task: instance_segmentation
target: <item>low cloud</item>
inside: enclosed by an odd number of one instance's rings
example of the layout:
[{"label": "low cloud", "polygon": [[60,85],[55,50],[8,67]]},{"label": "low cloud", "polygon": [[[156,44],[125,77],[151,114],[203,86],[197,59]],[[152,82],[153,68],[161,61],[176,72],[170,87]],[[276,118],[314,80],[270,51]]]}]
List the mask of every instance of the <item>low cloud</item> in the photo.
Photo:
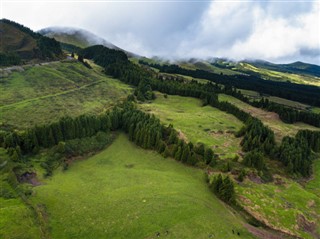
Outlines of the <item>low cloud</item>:
[{"label": "low cloud", "polygon": [[36,2],[17,3],[8,1],[3,2],[2,16],[16,21],[37,30],[51,26],[65,26],[78,27],[88,30],[114,44],[124,49],[141,55],[166,57],[170,59],[189,58],[225,57],[238,60],[245,59],[262,59],[276,62],[305,61],[319,64],[320,34],[320,3],[316,1],[311,2],[253,1],[244,1],[178,2],[161,2],[157,1],[143,2],[79,2],[75,3],[69,2],[55,2],[54,0],[48,3]]}]

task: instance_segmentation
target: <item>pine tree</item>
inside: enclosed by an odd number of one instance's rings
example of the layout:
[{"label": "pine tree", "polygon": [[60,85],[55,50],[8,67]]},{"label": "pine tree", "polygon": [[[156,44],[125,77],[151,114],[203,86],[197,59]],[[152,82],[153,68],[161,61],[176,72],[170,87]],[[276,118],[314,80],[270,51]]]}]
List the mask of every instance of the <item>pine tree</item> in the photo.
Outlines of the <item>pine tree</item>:
[{"label": "pine tree", "polygon": [[178,146],[177,152],[175,154],[174,158],[178,161],[180,161],[181,160],[182,150],[181,146]]},{"label": "pine tree", "polygon": [[210,164],[212,160],[213,156],[213,152],[212,149],[208,148],[205,150],[204,156],[204,160],[206,164]]},{"label": "pine tree", "polygon": [[182,162],[187,163],[189,161],[190,155],[190,150],[188,145],[184,144],[183,148],[182,157],[181,155],[181,160]]}]

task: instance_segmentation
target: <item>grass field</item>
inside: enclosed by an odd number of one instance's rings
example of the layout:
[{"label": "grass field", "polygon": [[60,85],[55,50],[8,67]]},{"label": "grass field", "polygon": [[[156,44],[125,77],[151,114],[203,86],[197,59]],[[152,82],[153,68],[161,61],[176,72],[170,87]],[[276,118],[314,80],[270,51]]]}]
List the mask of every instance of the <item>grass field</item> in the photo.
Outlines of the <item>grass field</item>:
[{"label": "grass field", "polygon": [[260,74],[262,78],[270,80],[279,81],[288,81],[299,84],[304,84],[311,85],[320,86],[320,80],[318,77],[314,77],[305,75],[296,74],[281,72],[271,70],[263,68],[258,68],[254,66],[247,63],[239,63],[239,65],[237,65],[237,68],[247,70],[258,73]]},{"label": "grass field", "polygon": [[313,174],[313,178],[309,181],[308,181],[306,185],[306,189],[312,192],[318,196],[320,198],[320,164],[320,157],[318,157],[318,159],[314,161],[313,166],[313,170],[314,170]]},{"label": "grass field", "polygon": [[181,137],[193,143],[201,142],[214,148],[212,149],[223,158],[232,157],[241,151],[240,142],[241,139],[235,137],[232,132],[238,131],[242,127],[243,123],[233,116],[210,106],[202,107],[200,100],[194,98],[169,95],[166,99],[161,93],[156,93],[157,98],[150,103],[145,103],[140,105],[140,108],[150,113],[154,114],[161,119],[161,121],[167,125],[172,124],[177,130],[181,132]]},{"label": "grass field", "polygon": [[126,96],[130,91],[130,87],[117,80],[107,77],[97,67],[91,70],[77,62],[69,61],[53,63],[47,65],[27,67],[22,71],[15,71],[11,73],[6,77],[1,79],[0,91],[4,93],[0,95],[0,108],[1,114],[0,121],[2,125],[9,125],[19,129],[31,126],[37,124],[41,124],[55,120],[60,117],[67,115],[74,116],[89,112],[94,113],[100,112]]},{"label": "grass field", "polygon": [[264,222],[268,225],[279,230],[292,234],[298,235],[303,238],[316,238],[315,233],[320,233],[320,198],[315,194],[306,190],[299,184],[291,180],[278,176],[279,180],[275,180],[275,183],[259,184],[247,180],[239,186],[236,187],[236,191],[244,208],[257,218]]},{"label": "grass field", "polygon": [[40,230],[35,221],[34,216],[31,211],[21,200],[16,198],[10,199],[5,199],[0,196],[0,238],[7,239],[39,239],[41,234]]},{"label": "grass field", "polygon": [[51,235],[51,239],[76,238],[157,238],[155,233],[159,232],[161,238],[240,238],[232,233],[232,229],[241,233],[241,238],[253,238],[244,227],[242,221],[238,215],[230,212],[213,194],[207,187],[203,171],[185,166],[169,158],[165,159],[153,151],[147,151],[137,147],[130,142],[124,134],[120,134],[114,142],[107,149],[88,159],[74,162],[67,171],[56,171],[53,177],[42,181],[42,185],[34,188],[34,195],[31,199],[34,205],[42,204],[46,210]]},{"label": "grass field", "polygon": [[272,112],[268,112],[263,110],[259,108],[254,107],[231,96],[223,94],[219,94],[219,100],[222,101],[226,101],[231,103],[235,105],[246,112],[250,113],[252,116],[256,117],[261,120],[264,124],[268,126],[274,131],[276,138],[278,142],[285,136],[294,136],[298,131],[303,129],[316,130],[320,130],[319,128],[309,125],[300,122],[292,124],[287,124],[281,121],[279,118],[278,114]]}]

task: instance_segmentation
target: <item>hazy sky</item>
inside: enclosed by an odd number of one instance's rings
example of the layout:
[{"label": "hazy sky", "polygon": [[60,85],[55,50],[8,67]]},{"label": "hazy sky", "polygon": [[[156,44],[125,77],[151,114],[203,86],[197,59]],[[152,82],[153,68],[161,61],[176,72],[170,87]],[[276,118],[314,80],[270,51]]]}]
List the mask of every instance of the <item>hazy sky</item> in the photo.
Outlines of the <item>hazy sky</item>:
[{"label": "hazy sky", "polygon": [[110,42],[126,50],[145,56],[160,56],[172,58],[179,58],[196,57],[200,58],[211,57],[226,57],[239,60],[244,59],[262,59],[277,62],[305,61],[320,64],[320,1],[197,1],[96,1],[69,1],[57,0],[45,1],[1,0],[1,17],[16,21],[35,30],[51,26],[60,26],[79,27],[90,31],[104,38]]}]

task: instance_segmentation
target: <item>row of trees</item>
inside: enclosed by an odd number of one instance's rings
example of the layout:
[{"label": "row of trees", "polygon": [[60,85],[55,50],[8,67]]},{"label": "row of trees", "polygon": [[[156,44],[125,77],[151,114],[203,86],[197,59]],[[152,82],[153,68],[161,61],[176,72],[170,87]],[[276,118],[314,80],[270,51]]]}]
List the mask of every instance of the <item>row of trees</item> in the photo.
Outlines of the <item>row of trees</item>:
[{"label": "row of trees", "polygon": [[267,99],[262,98],[260,101],[256,101],[250,102],[248,99],[246,102],[256,107],[262,108],[269,111],[277,113],[282,121],[286,123],[304,122],[305,123],[312,125],[316,127],[320,127],[320,114],[315,113],[306,111],[303,111],[292,108],[273,102],[271,102]]},{"label": "row of trees", "polygon": [[17,148],[24,154],[34,153],[38,151],[40,147],[47,148],[51,147],[58,144],[61,141],[72,140],[70,139],[89,137],[94,135],[100,131],[108,131],[112,126],[112,119],[114,112],[110,113],[104,114],[98,116],[88,115],[82,115],[76,118],[66,117],[62,118],[57,122],[50,124],[46,125],[38,126],[31,128],[26,131],[22,133],[12,132],[5,135],[3,141],[6,148]]},{"label": "row of trees", "polygon": [[178,137],[178,133],[172,126],[164,127],[154,115],[150,115],[139,110],[132,104],[128,102],[123,109],[122,127],[128,134],[130,140],[143,148],[150,149],[154,149],[166,157],[170,156],[186,164],[193,165],[200,163],[214,165],[216,157],[211,148],[205,148],[203,144],[199,144],[194,146],[191,142],[187,143]]},{"label": "row of trees", "polygon": [[311,150],[308,144],[306,139],[302,138],[293,138],[288,136],[283,138],[282,142],[275,155],[278,160],[279,160],[286,166],[288,173],[293,174],[299,174],[306,177],[311,175],[312,163]]},{"label": "row of trees", "polygon": [[84,115],[74,118],[66,117],[62,118],[57,122],[51,124],[34,127],[22,133],[12,132],[5,135],[3,139],[5,148],[9,148],[12,156],[16,150],[19,158],[21,154],[30,154],[38,152],[39,148],[49,148],[62,142],[74,139],[90,137],[101,131],[106,132],[113,130],[123,129],[129,134],[129,139],[145,149],[154,149],[161,153],[166,157],[171,156],[177,160],[187,164],[194,165],[200,162],[213,165],[215,161],[215,156],[213,152],[210,148],[206,148],[201,144],[195,146],[191,143],[187,143],[180,139],[177,132],[172,126],[166,127],[160,124],[160,120],[151,115],[138,110],[131,102],[127,102],[120,107],[116,107],[111,111],[98,116],[88,115]]},{"label": "row of trees", "polygon": [[[107,73],[112,75],[127,83],[138,86],[136,93],[136,95],[142,95],[141,99],[145,98],[153,90],[157,90],[169,94],[174,94],[184,96],[188,96],[202,99],[204,105],[208,104],[221,110],[232,114],[245,123],[245,127],[239,132],[239,136],[244,136],[244,137],[241,143],[245,152],[249,152],[253,150],[258,150],[266,155],[278,158],[278,155],[281,155],[282,148],[276,147],[274,136],[273,132],[260,121],[249,114],[241,110],[235,106],[227,102],[219,102],[217,96],[216,92],[222,92],[230,94],[245,101],[248,99],[233,87],[228,85],[224,87],[212,83],[202,84],[195,81],[186,81],[178,79],[168,81],[156,78],[152,73],[128,61],[120,61],[110,64],[100,62],[98,63],[105,67]],[[179,160],[180,159],[181,151],[190,151],[191,149],[183,145],[175,147],[175,152],[168,154]],[[301,173],[301,175],[306,175],[306,168],[296,167],[297,170],[293,173]],[[290,141],[287,143],[293,147],[294,143]],[[307,165],[310,159],[306,159]],[[307,150],[309,149],[303,148],[300,150]],[[291,163],[295,164],[296,160]],[[285,161],[282,162],[286,165]]]},{"label": "row of trees", "polygon": [[140,60],[139,63],[142,64],[147,65],[160,70],[160,72],[175,74],[180,74],[190,76],[195,78],[199,78],[206,79],[213,82],[227,86],[251,90],[280,97],[305,103],[316,106],[320,106],[320,93],[319,88],[315,86],[296,84],[288,82],[280,82],[263,80],[263,79],[257,76],[249,75],[223,75],[210,72],[203,70],[193,70],[185,69],[177,65],[166,65],[154,64],[150,63]]},{"label": "row of trees", "polygon": [[4,66],[17,65],[21,64],[21,59],[17,54],[13,53],[0,53],[0,66]]}]

